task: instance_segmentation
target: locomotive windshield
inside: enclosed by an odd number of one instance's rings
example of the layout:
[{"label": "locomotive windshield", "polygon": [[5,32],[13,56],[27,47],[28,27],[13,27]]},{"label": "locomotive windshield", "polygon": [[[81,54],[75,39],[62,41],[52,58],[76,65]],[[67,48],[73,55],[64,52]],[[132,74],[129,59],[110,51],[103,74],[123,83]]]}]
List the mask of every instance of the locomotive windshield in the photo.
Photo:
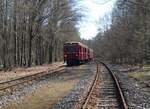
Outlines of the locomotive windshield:
[{"label": "locomotive windshield", "polygon": [[74,46],[67,46],[66,48],[65,46],[65,51],[68,52],[76,52],[77,50],[78,49]]}]

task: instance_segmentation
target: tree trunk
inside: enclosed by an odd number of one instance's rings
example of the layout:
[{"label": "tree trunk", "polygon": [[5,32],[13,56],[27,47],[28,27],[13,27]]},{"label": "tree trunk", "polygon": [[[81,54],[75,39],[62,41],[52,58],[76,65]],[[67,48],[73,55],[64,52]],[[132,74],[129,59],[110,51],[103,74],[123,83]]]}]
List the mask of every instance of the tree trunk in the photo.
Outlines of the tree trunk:
[{"label": "tree trunk", "polygon": [[28,67],[31,67],[31,64],[32,60],[31,62],[32,56],[32,26],[29,31],[29,45],[28,49],[29,53],[28,60]]},{"label": "tree trunk", "polygon": [[52,63],[53,58],[52,54],[53,56],[53,49],[52,45],[49,45],[49,63]]}]

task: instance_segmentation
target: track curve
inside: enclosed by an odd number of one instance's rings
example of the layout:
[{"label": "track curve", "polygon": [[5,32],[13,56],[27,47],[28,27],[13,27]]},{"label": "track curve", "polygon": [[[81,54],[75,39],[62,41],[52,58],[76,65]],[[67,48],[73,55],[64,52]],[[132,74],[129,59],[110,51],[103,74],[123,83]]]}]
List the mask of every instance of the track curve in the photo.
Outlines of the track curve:
[{"label": "track curve", "polygon": [[80,106],[74,108],[77,109],[128,109],[128,107],[124,97],[119,83],[115,75],[114,74],[108,67],[104,62],[96,61],[97,65],[97,70],[94,81],[93,82],[90,89],[87,94],[83,101],[80,105]]}]

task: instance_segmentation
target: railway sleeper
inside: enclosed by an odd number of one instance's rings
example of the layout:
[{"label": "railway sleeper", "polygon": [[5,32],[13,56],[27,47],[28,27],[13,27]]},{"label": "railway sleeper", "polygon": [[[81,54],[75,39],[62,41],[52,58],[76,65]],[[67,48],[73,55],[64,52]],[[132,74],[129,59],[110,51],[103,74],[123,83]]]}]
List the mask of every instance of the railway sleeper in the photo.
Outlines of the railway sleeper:
[{"label": "railway sleeper", "polygon": [[102,88],[101,91],[114,91],[114,88]]},{"label": "railway sleeper", "polygon": [[117,102],[117,100],[115,99],[108,99],[110,100],[106,99],[100,99],[97,101],[101,103],[102,102]]},{"label": "railway sleeper", "polygon": [[108,104],[106,105],[98,105],[98,109],[119,109],[118,106],[119,105],[112,104]]}]

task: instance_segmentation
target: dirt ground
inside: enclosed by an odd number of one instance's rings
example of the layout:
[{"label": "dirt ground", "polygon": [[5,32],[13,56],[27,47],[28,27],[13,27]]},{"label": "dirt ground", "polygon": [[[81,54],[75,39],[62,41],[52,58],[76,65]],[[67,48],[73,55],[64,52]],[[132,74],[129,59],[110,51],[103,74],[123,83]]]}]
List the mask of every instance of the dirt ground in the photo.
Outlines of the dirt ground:
[{"label": "dirt ground", "polygon": [[50,82],[46,85],[41,88],[35,92],[24,97],[23,101],[21,102],[23,103],[18,104],[14,102],[15,103],[12,103],[4,108],[2,109],[48,109],[50,106],[51,105],[57,102],[58,102],[59,98],[60,98],[67,94],[73,87],[75,83],[74,79],[69,81],[64,81]]},{"label": "dirt ground", "polygon": [[0,71],[0,82],[6,81],[12,79],[18,78],[19,77],[23,77],[24,76],[33,74],[38,73],[44,71],[48,69],[54,69],[58,67],[59,66],[64,65],[63,62],[59,62],[55,63],[46,65],[39,66],[35,66],[28,68],[14,68],[9,71]]}]

